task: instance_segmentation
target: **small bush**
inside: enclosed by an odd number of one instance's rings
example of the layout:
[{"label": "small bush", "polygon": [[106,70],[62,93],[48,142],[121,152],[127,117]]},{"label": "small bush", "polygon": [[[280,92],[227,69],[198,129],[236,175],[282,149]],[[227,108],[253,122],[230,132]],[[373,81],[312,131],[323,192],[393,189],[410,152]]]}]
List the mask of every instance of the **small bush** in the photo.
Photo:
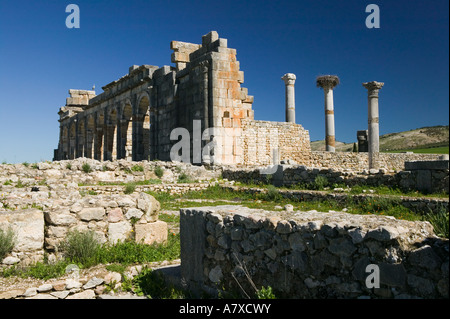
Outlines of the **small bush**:
[{"label": "small bush", "polygon": [[69,170],[72,168],[72,164],[71,163],[67,163],[66,165],[66,169],[70,169]]},{"label": "small bush", "polygon": [[88,163],[84,163],[82,166],[82,170],[86,173],[88,173],[92,172],[92,168],[91,167]]},{"label": "small bush", "polygon": [[2,229],[0,229],[0,260],[1,260],[12,251],[15,245],[16,239],[16,235],[11,227],[10,227],[5,231]]},{"label": "small bush", "polygon": [[87,265],[95,263],[95,259],[101,246],[96,237],[93,231],[80,232],[75,230],[68,233],[65,241],[60,244],[60,248],[63,252],[66,259],[72,262]]},{"label": "small bush", "polygon": [[157,177],[160,178],[163,176],[164,172],[164,171],[160,166],[156,166],[158,167],[155,167],[154,172]]},{"label": "small bush", "polygon": [[430,211],[429,213],[424,216],[424,220],[428,220],[432,225],[436,234],[437,235],[441,237],[449,238],[449,213],[446,209],[445,206],[440,206],[437,211],[437,212],[434,213]]},{"label": "small bush", "polygon": [[318,190],[323,190],[324,188],[324,187],[328,186],[328,180],[325,176],[319,175],[315,178],[314,183],[314,188]]},{"label": "small bush", "polygon": [[272,287],[268,286],[267,288],[263,287],[259,290],[258,290],[256,294],[258,299],[276,299],[276,297],[274,293],[273,292]]},{"label": "small bush", "polygon": [[141,165],[134,165],[131,169],[131,171],[136,172],[142,172],[144,171],[144,167]]},{"label": "small bush", "polygon": [[276,187],[272,185],[268,185],[267,190],[266,197],[265,195],[265,200],[272,201],[274,201],[282,197],[281,196],[281,195]]},{"label": "small bush", "polygon": [[136,185],[135,183],[127,183],[125,186],[125,188],[124,193],[127,194],[131,194],[135,191]]},{"label": "small bush", "polygon": [[185,173],[181,173],[178,178],[178,183],[189,183],[193,182],[190,177],[186,174]]}]

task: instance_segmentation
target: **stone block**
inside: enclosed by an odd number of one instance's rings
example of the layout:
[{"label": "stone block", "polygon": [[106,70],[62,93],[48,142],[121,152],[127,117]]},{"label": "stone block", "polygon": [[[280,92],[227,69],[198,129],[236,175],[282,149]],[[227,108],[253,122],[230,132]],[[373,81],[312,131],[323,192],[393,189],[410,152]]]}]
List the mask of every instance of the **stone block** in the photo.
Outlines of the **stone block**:
[{"label": "stone block", "polygon": [[133,229],[131,225],[128,221],[120,221],[122,222],[113,223],[109,223],[108,228],[108,238],[110,243],[116,243],[119,241],[125,241],[130,235]]},{"label": "stone block", "polygon": [[419,161],[405,162],[405,170],[449,170],[449,160],[437,160],[433,161]]},{"label": "stone block", "polygon": [[166,222],[160,221],[150,223],[142,224],[135,224],[135,241],[138,243],[142,243],[151,245],[152,244],[157,243],[157,244],[166,242],[168,237],[168,227]]},{"label": "stone block", "polygon": [[26,210],[20,210],[0,213],[0,228],[6,230],[10,226],[11,226],[16,236],[16,244],[13,251],[24,252],[39,250],[43,249],[44,241],[44,215],[42,211],[35,209],[28,209]]},{"label": "stone block", "polygon": [[98,221],[102,220],[105,216],[105,209],[102,207],[95,207],[91,208],[83,208],[78,214],[78,215],[82,221],[89,221],[94,220]]}]

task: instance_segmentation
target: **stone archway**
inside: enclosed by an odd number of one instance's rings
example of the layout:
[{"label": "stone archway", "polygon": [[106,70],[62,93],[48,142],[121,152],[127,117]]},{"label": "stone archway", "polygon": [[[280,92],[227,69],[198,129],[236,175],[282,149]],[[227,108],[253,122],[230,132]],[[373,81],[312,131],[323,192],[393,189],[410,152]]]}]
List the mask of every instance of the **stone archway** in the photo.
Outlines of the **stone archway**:
[{"label": "stone archway", "polygon": [[150,150],[150,105],[148,96],[144,95],[140,100],[138,105],[137,114],[135,117],[135,145],[133,154],[134,160],[138,161],[145,160],[149,160]]},{"label": "stone archway", "polygon": [[121,129],[120,148],[121,152],[120,157],[130,161],[132,160],[133,152],[132,146],[133,144],[132,136],[133,132],[132,125],[132,117],[133,113],[131,103],[127,102],[123,109],[121,123]]},{"label": "stone archway", "polygon": [[78,135],[76,153],[76,157],[84,157],[85,155],[85,146],[86,148],[85,141],[85,135],[86,131],[85,124],[85,119],[83,118],[79,120],[78,121]]},{"label": "stone archway", "polygon": [[94,137],[96,128],[95,125],[95,121],[93,115],[89,115],[87,120],[86,131],[86,139],[85,156],[88,158],[94,158]]},{"label": "stone archway", "polygon": [[116,160],[117,158],[117,112],[115,108],[112,108],[108,114],[107,124],[106,131],[107,136],[106,139],[106,156],[105,160]]},{"label": "stone archway", "polygon": [[99,111],[96,121],[96,130],[93,132],[95,133],[94,140],[94,159],[99,160],[99,161],[104,160],[104,118],[103,111]]},{"label": "stone archway", "polygon": [[74,121],[70,124],[69,131],[69,148],[68,159],[74,159],[76,154],[76,125]]}]

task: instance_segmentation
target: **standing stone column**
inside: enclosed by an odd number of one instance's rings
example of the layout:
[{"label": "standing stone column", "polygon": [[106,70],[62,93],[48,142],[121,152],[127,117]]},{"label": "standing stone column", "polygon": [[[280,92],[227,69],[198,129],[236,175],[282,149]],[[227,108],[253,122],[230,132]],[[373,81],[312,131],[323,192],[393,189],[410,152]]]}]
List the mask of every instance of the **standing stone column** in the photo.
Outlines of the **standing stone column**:
[{"label": "standing stone column", "polygon": [[295,123],[295,90],[294,86],[296,78],[295,74],[291,73],[287,73],[280,79],[284,80],[286,88],[285,93],[286,91],[286,122]]},{"label": "standing stone column", "polygon": [[378,158],[379,154],[379,115],[378,96],[379,90],[383,87],[384,83],[380,82],[373,81],[369,82],[363,83],[363,85],[368,91],[368,151],[369,165],[369,169],[374,169],[379,168]]},{"label": "standing stone column", "polygon": [[336,86],[340,83],[339,78],[334,75],[327,75],[323,76],[317,77],[316,81],[317,87],[321,87],[323,89],[325,96],[325,139],[326,151],[331,152],[335,152],[335,133],[334,112],[333,89]]}]

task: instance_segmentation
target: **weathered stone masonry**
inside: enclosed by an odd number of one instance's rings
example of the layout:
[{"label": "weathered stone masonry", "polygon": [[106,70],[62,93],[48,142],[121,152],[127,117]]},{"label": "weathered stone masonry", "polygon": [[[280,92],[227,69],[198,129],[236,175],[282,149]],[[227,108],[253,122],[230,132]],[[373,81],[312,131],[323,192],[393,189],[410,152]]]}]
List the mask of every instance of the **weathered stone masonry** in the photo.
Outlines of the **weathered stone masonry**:
[{"label": "weathered stone masonry", "polygon": [[[104,160],[126,159],[136,161],[152,159],[170,160],[170,149],[179,140],[170,140],[170,133],[176,128],[184,128],[190,133],[191,145],[191,155],[197,151],[200,137],[193,134],[195,120],[201,121],[201,132],[210,127],[215,129],[212,139],[216,144],[213,155],[209,160],[217,164],[273,164],[274,151],[280,159],[290,158],[308,165],[310,151],[309,140],[309,133],[300,125],[291,122],[289,128],[294,128],[295,134],[291,133],[289,142],[279,146],[275,144],[276,140],[286,129],[284,123],[270,122],[270,129],[264,130],[260,129],[266,122],[254,121],[254,113],[252,109],[253,97],[241,85],[244,81],[244,74],[236,57],[236,50],[227,47],[227,40],[218,37],[217,32],[213,31],[202,37],[202,45],[176,41],[171,41],[172,60],[176,67],[167,66],[159,67],[149,65],[131,66],[127,75],[102,87],[103,93],[95,96],[95,91],[69,90],[70,97],[66,100],[66,105],[60,109],[60,136],[58,148],[55,152],[54,160],[72,159],[82,157]],[[211,141],[200,141],[202,147]],[[209,158],[205,156],[201,162],[207,162]],[[292,150],[292,145],[296,145],[297,150]]]}]

